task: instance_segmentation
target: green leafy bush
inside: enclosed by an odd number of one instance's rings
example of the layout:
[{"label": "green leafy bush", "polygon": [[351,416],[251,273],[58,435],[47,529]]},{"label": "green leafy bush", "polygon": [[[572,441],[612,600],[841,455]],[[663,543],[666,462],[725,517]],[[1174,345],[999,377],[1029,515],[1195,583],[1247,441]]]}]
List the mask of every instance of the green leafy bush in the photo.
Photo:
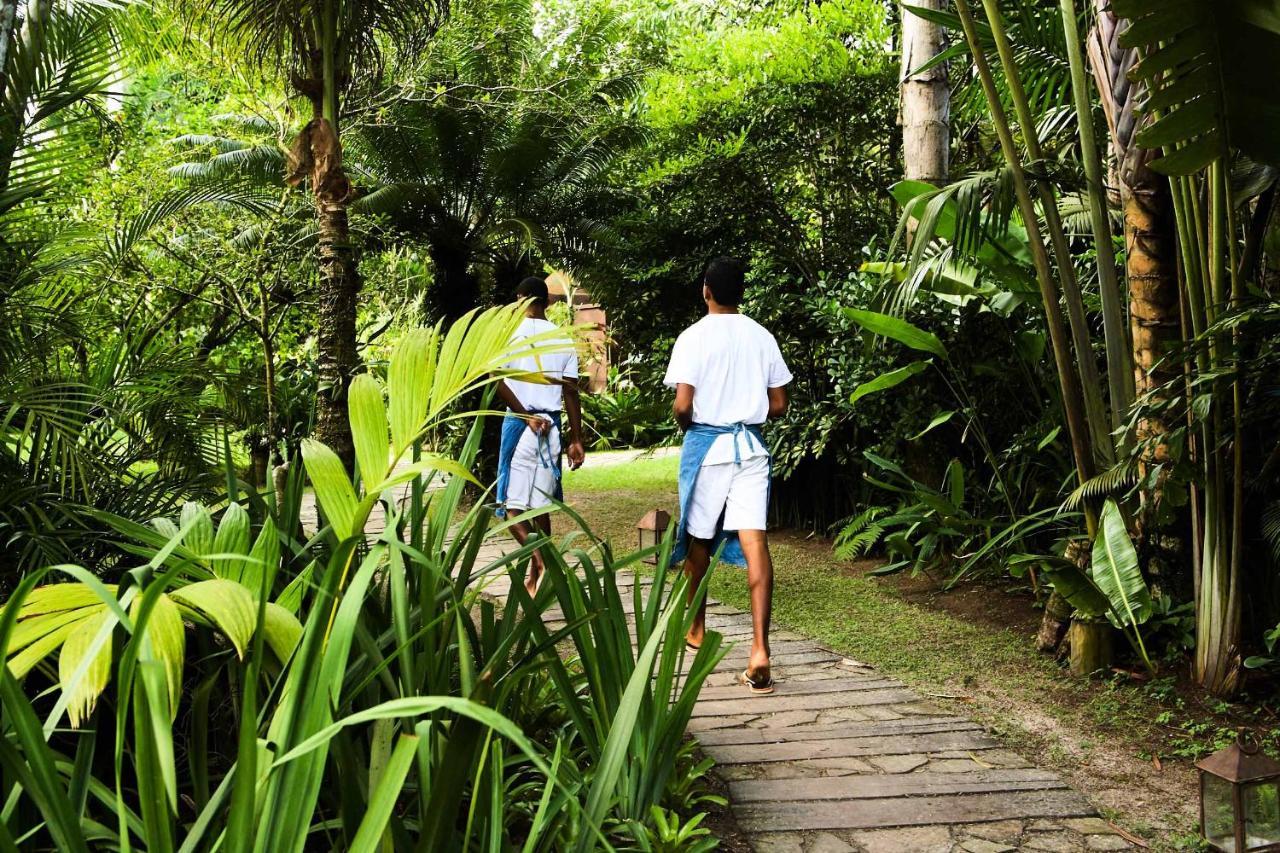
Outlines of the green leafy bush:
[{"label": "green leafy bush", "polygon": [[[434,420],[458,416],[451,404],[502,376],[517,311],[501,309],[461,320],[452,330],[412,333],[393,353],[385,389],[369,374],[352,388],[351,417],[360,477],[349,477],[321,444],[305,444],[304,457],[326,521],[308,542],[298,541],[298,504],[230,503],[216,524],[208,511],[191,504],[178,519],[146,527],[119,522],[137,559],[110,587],[79,567],[45,567],[26,577],[0,614],[0,644],[10,660],[0,675],[7,751],[0,749],[0,763],[17,781],[14,815],[0,827],[0,841],[75,851],[101,846],[193,851],[216,843],[230,850],[376,849],[593,850],[634,842],[637,822],[666,839],[672,817],[662,809],[684,753],[682,735],[701,685],[723,653],[715,634],[692,656],[682,642],[690,620],[683,583],[659,576],[647,598],[636,585],[632,625],[614,576],[644,555],[617,559],[585,531],[558,544],[539,537],[495,560],[481,558],[484,541],[507,533],[483,502],[464,507],[463,495],[482,432],[477,418],[457,458],[427,454],[422,444]],[[524,572],[535,549],[547,564],[546,582],[534,599],[523,590]],[[504,577],[512,591],[501,609],[484,597],[484,588]],[[387,520],[384,532],[368,536],[363,522],[378,505]],[[41,585],[57,572],[70,574],[77,583]],[[73,708],[78,729],[64,730],[60,721]],[[564,625],[556,630],[543,617],[554,607]],[[698,836],[696,817],[675,835]],[[404,501],[390,487],[410,482]]]}]

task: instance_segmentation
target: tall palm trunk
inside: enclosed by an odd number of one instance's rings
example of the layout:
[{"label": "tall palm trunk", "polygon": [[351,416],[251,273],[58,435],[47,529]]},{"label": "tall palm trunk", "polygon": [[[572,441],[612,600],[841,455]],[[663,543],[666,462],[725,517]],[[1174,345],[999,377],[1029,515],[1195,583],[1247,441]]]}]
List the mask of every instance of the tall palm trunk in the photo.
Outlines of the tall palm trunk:
[{"label": "tall palm trunk", "polygon": [[350,382],[360,365],[356,328],[358,297],[361,284],[350,236],[347,207],[352,197],[352,188],[343,168],[341,146],[334,120],[328,117],[337,112],[317,99],[314,103],[316,114],[295,140],[289,158],[290,168],[289,181],[295,185],[309,179],[314,196],[317,225],[317,249],[319,265],[317,328],[317,369],[319,388],[317,395],[315,437],[335,452],[350,472],[354,467],[354,448],[349,421],[347,393]]},{"label": "tall palm trunk", "polygon": [[350,242],[346,202],[318,196],[316,202],[318,227],[319,283],[319,309],[317,315],[318,368],[320,386],[317,403],[315,435],[342,459],[348,470],[354,469],[354,450],[348,414],[347,389],[360,364],[357,341],[356,321],[359,293],[361,285]]},{"label": "tall palm trunk", "polygon": [[17,22],[17,0],[0,0],[0,94],[4,93],[7,83],[7,68],[8,60]]},{"label": "tall palm trunk", "polygon": [[25,116],[30,105],[30,91],[22,92],[10,103],[5,103],[9,77],[9,65],[16,39],[22,38],[25,44],[25,55],[37,57],[44,49],[45,25],[52,6],[48,0],[28,4],[25,22],[21,22],[23,33],[18,32],[19,20],[17,0],[0,0],[0,189],[7,187]]},{"label": "tall palm trunk", "polygon": [[[1135,389],[1138,396],[1154,394],[1178,377],[1181,366],[1165,357],[1181,337],[1176,232],[1169,180],[1147,166],[1160,152],[1137,147],[1133,140],[1138,127],[1137,107],[1144,90],[1127,78],[1138,57],[1136,50],[1120,46],[1119,39],[1128,24],[1111,13],[1109,0],[1097,0],[1097,26],[1089,45],[1089,55],[1110,131],[1123,211]],[[1141,465],[1145,468],[1168,461],[1168,447],[1162,439],[1170,428],[1158,415],[1149,415],[1138,424],[1139,438],[1144,439]],[[1144,505],[1155,506],[1161,497],[1161,483],[1143,495]]]},{"label": "tall palm trunk", "polygon": [[[919,180],[942,186],[947,180],[949,171],[949,90],[945,65],[940,64],[921,72],[916,71],[944,50],[942,26],[911,13],[906,3],[900,9],[902,40],[900,75],[900,122],[902,126],[904,177],[909,180]],[[942,11],[949,4],[944,0],[918,0],[911,5]]]}]

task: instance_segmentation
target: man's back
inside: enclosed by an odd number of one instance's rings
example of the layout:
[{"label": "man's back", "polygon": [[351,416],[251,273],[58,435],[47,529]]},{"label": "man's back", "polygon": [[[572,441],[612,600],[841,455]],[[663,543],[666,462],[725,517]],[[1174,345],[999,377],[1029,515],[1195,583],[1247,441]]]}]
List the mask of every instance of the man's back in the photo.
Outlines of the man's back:
[{"label": "man's back", "polygon": [[[578,375],[578,361],[576,351],[572,349],[570,339],[566,336],[563,341],[567,346],[566,351],[522,356],[511,361],[508,367],[530,373],[541,373],[550,380],[576,379]],[[562,387],[556,382],[545,384],[507,380],[507,384],[525,407],[532,411],[559,412],[562,407]],[[514,342],[558,329],[556,325],[545,319],[526,318],[513,336]],[[545,345],[551,341],[544,341],[539,345]]]},{"label": "man's back", "polygon": [[753,319],[738,313],[709,314],[687,329],[677,339],[664,383],[672,387],[683,383],[694,387],[693,422],[714,426],[729,426],[737,424],[762,424],[767,420],[769,408],[768,390],[787,384],[792,378],[773,335]]}]

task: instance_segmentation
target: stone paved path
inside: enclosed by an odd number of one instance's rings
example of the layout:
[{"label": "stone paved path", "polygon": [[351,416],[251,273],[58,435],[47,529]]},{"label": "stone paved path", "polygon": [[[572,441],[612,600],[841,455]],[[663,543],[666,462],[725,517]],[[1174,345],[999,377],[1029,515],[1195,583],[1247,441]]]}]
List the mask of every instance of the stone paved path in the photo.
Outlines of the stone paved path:
[{"label": "stone paved path", "polygon": [[[731,649],[703,688],[688,730],[717,763],[716,772],[727,782],[733,815],[757,851],[772,853],[1004,853],[1008,851],[1103,851],[1131,849],[1131,845],[1097,815],[1090,803],[1050,771],[1041,769],[1007,749],[974,722],[954,714],[870,666],[843,657],[794,632],[776,629],[771,640],[777,692],[756,697],[735,682],[745,665],[751,629],[750,614],[720,603],[709,605],[708,628],[720,632]],[[508,585],[504,577],[487,586],[486,593],[502,599]],[[561,627],[554,609],[545,615],[552,627]],[[631,575],[618,578],[624,588],[637,582]]]}]

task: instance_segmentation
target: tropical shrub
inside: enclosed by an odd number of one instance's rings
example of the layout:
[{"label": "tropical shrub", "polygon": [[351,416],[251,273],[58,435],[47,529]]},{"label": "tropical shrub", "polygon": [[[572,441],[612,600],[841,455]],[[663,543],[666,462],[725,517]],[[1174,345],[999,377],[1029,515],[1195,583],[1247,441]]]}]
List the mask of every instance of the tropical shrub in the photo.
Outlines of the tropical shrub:
[{"label": "tropical shrub", "polygon": [[661,385],[642,388],[615,367],[611,367],[606,388],[599,392],[582,396],[583,424],[594,449],[648,448],[668,443],[674,440],[677,431],[668,400]]},{"label": "tropical shrub", "polygon": [[[477,418],[457,458],[430,453],[430,434],[459,398],[502,377],[519,311],[507,308],[465,318],[448,331],[424,330],[410,335],[392,353],[385,387],[368,373],[352,387],[351,428],[356,440],[358,475],[350,478],[325,446],[308,442],[303,453],[326,523],[306,542],[297,541],[298,505],[274,506],[274,496],[227,505],[216,525],[209,511],[190,504],[178,519],[145,526],[116,521],[140,561],[109,586],[78,567],[42,568],[25,578],[0,614],[0,645],[11,657],[0,677],[8,749],[0,760],[18,782],[17,809],[0,838],[70,851],[102,845],[191,850],[217,843],[236,849],[394,849],[593,850],[666,831],[655,816],[684,753],[681,738],[699,688],[721,655],[716,634],[689,661],[682,638],[688,627],[684,588],[659,576],[649,596],[634,588],[635,625],[629,625],[614,575],[644,554],[617,560],[585,530],[559,545],[538,538],[494,561],[480,558],[486,538],[506,535],[483,502],[464,508],[462,497],[482,432]],[[541,550],[549,574],[535,599],[524,591],[523,574],[534,550]],[[506,577],[513,592],[501,609],[483,597],[485,586]],[[364,521],[378,505],[387,521],[383,532],[367,536]],[[542,614],[558,607],[564,627],[549,628]],[[59,570],[78,583],[40,585]],[[59,723],[70,710],[80,727],[65,732]],[[184,619],[202,626],[188,639]],[[392,488],[410,482],[407,497]],[[209,703],[216,690],[225,709]]]}]

